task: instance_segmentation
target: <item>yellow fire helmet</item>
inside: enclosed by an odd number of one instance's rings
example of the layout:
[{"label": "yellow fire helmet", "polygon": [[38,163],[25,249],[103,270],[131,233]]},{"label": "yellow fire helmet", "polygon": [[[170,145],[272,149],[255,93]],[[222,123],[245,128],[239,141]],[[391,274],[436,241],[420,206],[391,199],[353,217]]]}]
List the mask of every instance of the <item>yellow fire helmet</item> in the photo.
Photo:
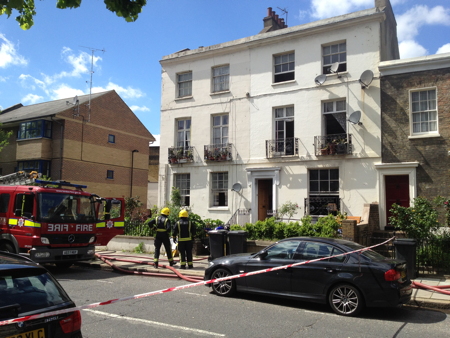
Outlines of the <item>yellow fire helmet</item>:
[{"label": "yellow fire helmet", "polygon": [[182,218],[187,218],[188,216],[188,212],[185,210],[181,210],[179,213],[179,217]]},{"label": "yellow fire helmet", "polygon": [[161,210],[161,214],[168,216],[170,213],[170,209],[166,207]]}]

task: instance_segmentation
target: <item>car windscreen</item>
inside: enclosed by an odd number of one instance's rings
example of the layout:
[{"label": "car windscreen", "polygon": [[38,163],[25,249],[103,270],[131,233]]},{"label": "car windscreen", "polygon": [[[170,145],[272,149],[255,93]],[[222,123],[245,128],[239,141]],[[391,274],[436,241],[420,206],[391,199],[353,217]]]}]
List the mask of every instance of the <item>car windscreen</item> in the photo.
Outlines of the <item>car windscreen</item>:
[{"label": "car windscreen", "polygon": [[17,314],[22,314],[39,310],[44,310],[47,308],[70,302],[70,298],[54,279],[43,269],[26,268],[24,269],[11,269],[0,272],[0,318],[8,317],[5,313],[11,313],[11,305],[17,309]]},{"label": "car windscreen", "polygon": [[38,195],[39,213],[39,220],[47,222],[92,222],[96,221],[95,208],[93,202],[89,196],[58,193],[41,193]]},{"label": "car windscreen", "polygon": [[[376,252],[371,249],[368,249],[361,252],[361,256],[368,259],[372,261],[383,261],[387,259],[386,257]],[[351,249],[352,251],[367,248],[357,243],[353,243],[349,242],[350,243],[345,243],[345,246]]]}]

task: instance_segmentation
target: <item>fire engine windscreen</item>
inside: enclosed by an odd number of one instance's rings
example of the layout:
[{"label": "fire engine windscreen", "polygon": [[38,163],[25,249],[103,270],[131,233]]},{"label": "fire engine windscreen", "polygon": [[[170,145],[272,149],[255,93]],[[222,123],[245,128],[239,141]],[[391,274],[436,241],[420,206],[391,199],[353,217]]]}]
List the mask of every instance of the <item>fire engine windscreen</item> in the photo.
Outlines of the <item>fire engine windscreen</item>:
[{"label": "fire engine windscreen", "polygon": [[94,202],[89,196],[85,196],[65,194],[47,193],[42,193],[38,195],[39,211],[38,217],[40,221],[49,222],[73,222],[77,223],[96,222]]}]

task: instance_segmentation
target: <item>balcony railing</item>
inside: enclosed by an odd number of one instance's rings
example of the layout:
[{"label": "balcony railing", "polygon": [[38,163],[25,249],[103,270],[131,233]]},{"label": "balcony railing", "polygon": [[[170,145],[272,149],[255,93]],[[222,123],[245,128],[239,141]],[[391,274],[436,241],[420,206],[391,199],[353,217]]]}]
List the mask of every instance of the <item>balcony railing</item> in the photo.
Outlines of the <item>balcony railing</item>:
[{"label": "balcony railing", "polygon": [[170,164],[185,163],[189,163],[194,161],[193,152],[193,147],[173,147],[168,149],[168,160]]},{"label": "balcony railing", "polygon": [[284,138],[286,139],[270,140],[266,140],[266,158],[273,158],[285,156],[291,156],[298,155],[298,138]]},{"label": "balcony railing", "polygon": [[316,156],[327,155],[340,155],[338,154],[351,155],[353,148],[352,141],[352,134],[331,134],[333,135],[319,136],[315,136],[314,140],[315,154]]},{"label": "balcony railing", "polygon": [[232,144],[230,143],[224,143],[226,144],[205,145],[204,148],[204,160],[209,161],[219,161],[217,162],[226,161],[232,161]]},{"label": "balcony railing", "polygon": [[305,215],[325,215],[332,214],[336,215],[341,209],[341,199],[337,196],[312,196],[304,200],[305,206],[304,204]]}]

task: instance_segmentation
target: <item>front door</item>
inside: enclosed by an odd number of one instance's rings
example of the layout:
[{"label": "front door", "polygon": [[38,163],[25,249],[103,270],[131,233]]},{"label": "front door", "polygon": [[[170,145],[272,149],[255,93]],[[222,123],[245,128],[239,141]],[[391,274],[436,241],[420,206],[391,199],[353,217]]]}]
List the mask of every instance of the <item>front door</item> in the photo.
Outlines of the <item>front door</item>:
[{"label": "front door", "polygon": [[258,185],[258,220],[264,220],[267,218],[267,214],[268,210],[272,210],[272,196],[273,198],[272,189],[273,184],[271,179],[261,179],[257,181]]},{"label": "front door", "polygon": [[390,225],[389,224],[389,218],[391,215],[390,209],[394,203],[403,207],[410,207],[409,182],[409,175],[393,175],[391,176],[385,176],[385,182],[386,204],[386,224]]}]

